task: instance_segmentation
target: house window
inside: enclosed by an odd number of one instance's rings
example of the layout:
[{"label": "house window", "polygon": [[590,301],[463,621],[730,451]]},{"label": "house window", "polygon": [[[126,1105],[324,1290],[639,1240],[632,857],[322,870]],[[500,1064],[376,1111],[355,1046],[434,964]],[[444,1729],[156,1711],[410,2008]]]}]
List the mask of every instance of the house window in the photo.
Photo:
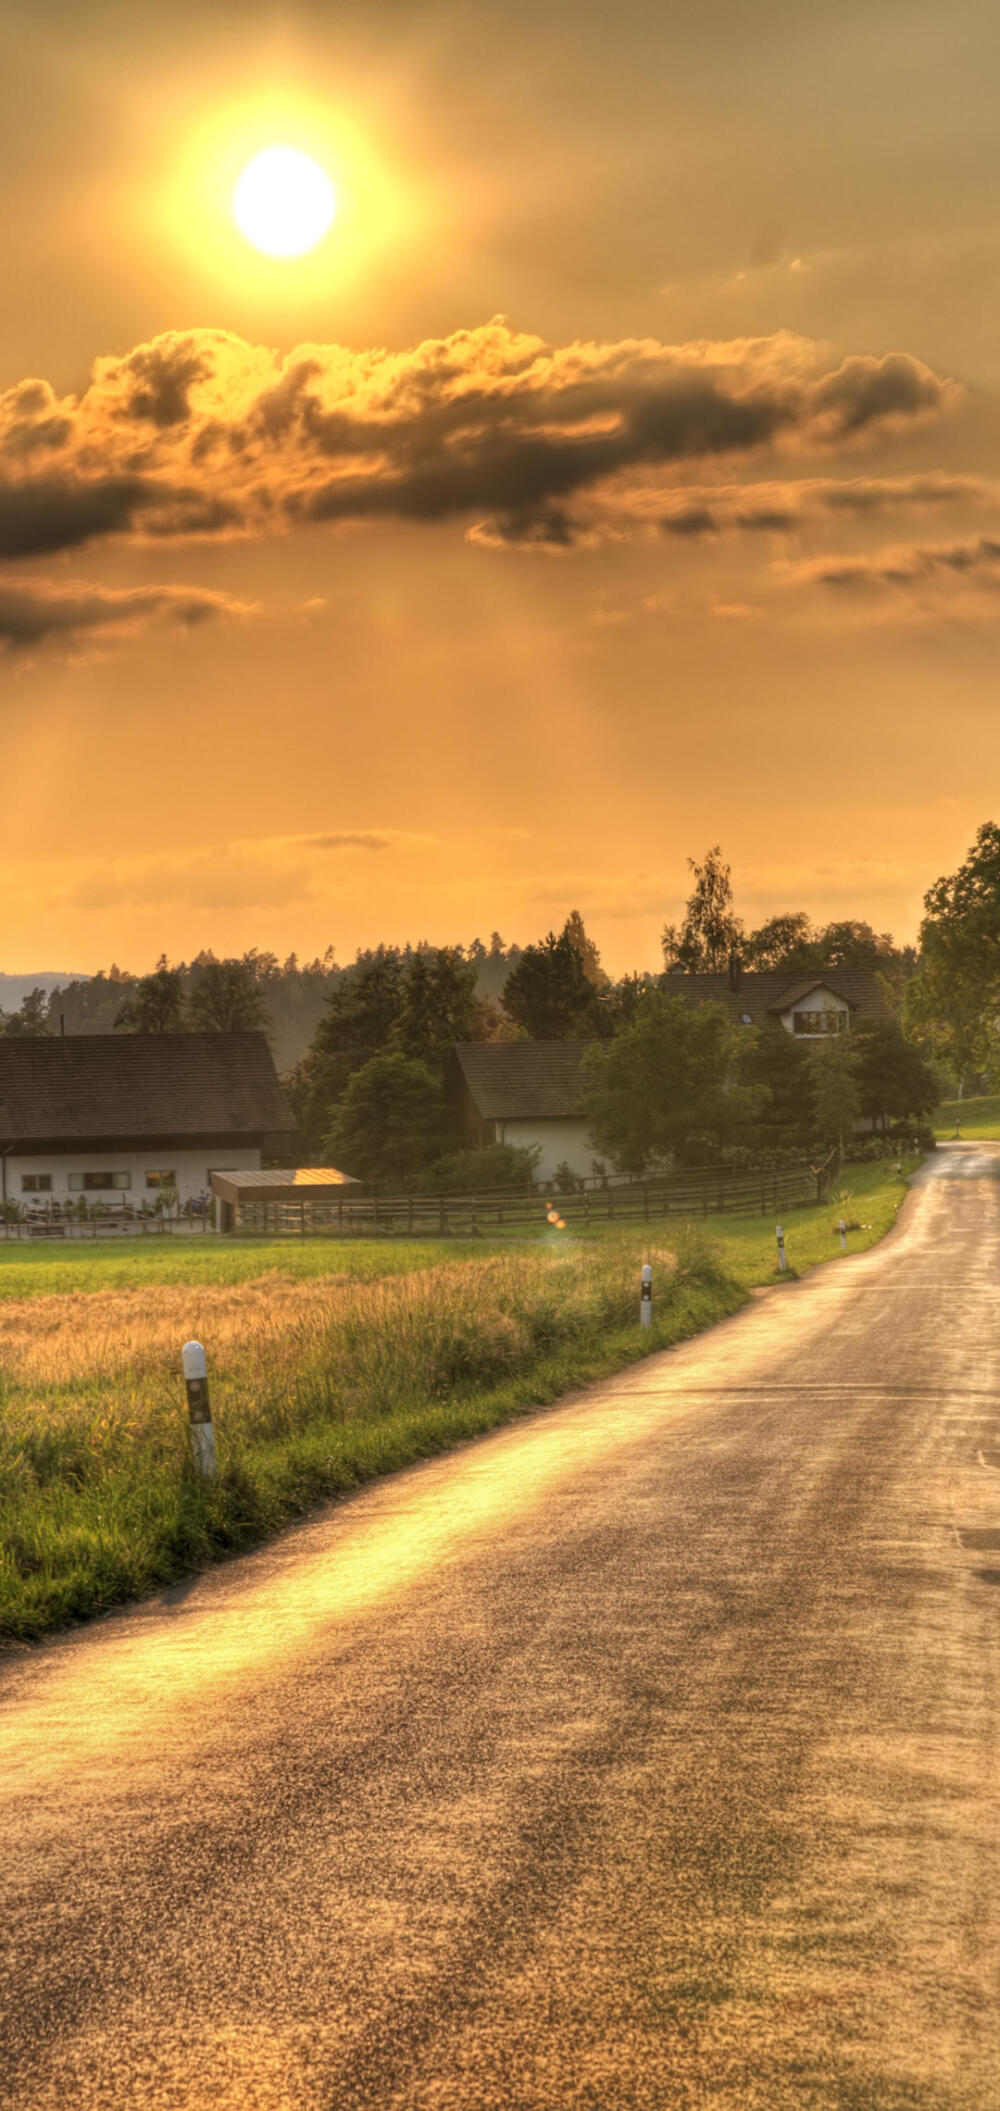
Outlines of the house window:
[{"label": "house window", "polygon": [[36,1173],[21,1175],[21,1187],[22,1193],[48,1193],[52,1191],[52,1174],[47,1174]]},{"label": "house window", "polygon": [[68,1188],[74,1192],[96,1192],[108,1190],[128,1190],[131,1186],[131,1174],[127,1171],[105,1171],[71,1172],[68,1176]]},{"label": "house window", "polygon": [[145,1171],[145,1188],[154,1190],[177,1185],[176,1174],[175,1170],[155,1169]]},{"label": "house window", "polygon": [[800,1035],[817,1036],[834,1034],[848,1029],[849,1015],[847,1010],[833,1010],[799,1011],[793,1012],[793,1028],[795,1033]]}]

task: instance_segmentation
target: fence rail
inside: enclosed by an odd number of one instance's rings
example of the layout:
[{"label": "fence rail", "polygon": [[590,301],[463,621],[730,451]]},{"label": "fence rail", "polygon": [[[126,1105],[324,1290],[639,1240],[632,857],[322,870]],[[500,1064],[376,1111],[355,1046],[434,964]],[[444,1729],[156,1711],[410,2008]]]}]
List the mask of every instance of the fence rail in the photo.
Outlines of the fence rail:
[{"label": "fence rail", "polygon": [[747,1215],[781,1211],[824,1198],[839,1167],[835,1152],[819,1166],[804,1161],[777,1169],[694,1168],[641,1181],[622,1180],[555,1195],[532,1187],[447,1196],[348,1197],[329,1202],[260,1202],[240,1204],[238,1232],[341,1236],[474,1237],[488,1231],[534,1229],[553,1213],[568,1228],[615,1222],[627,1223],[671,1216],[698,1217],[721,1212]]}]

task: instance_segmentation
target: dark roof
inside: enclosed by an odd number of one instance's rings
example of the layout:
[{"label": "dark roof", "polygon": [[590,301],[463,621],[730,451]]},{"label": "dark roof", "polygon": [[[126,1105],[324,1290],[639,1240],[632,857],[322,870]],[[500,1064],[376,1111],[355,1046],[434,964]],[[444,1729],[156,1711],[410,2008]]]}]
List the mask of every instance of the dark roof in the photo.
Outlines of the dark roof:
[{"label": "dark roof", "polygon": [[579,1113],[580,1063],[587,1041],[528,1041],[506,1043],[460,1044],[453,1052],[478,1112],[485,1119],[550,1118],[573,1117]]},{"label": "dark roof", "polygon": [[692,1007],[712,1001],[721,1003],[733,1019],[739,1022],[747,1013],[753,1025],[773,1024],[782,1012],[801,1005],[811,993],[821,987],[844,999],[858,1018],[886,1018],[892,1015],[874,970],[819,968],[792,974],[786,969],[741,972],[739,987],[733,991],[727,969],[719,972],[669,973],[662,978],[661,987],[668,996],[679,996]]},{"label": "dark roof", "polygon": [[295,1130],[265,1036],[259,1032],[155,1035],[106,1034],[59,1037],[0,1037],[0,1144],[23,1141],[204,1136],[215,1134],[258,1139],[278,1133],[288,1139]]}]

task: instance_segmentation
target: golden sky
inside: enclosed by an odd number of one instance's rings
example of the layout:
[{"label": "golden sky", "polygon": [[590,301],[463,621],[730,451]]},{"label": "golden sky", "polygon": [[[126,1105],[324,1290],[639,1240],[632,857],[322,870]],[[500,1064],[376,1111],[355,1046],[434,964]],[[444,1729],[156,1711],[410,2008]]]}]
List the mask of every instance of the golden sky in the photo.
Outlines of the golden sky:
[{"label": "golden sky", "polygon": [[[5,828],[0,857],[0,964],[6,971],[150,964],[161,951],[320,950],[390,940],[533,939],[578,905],[613,971],[659,965],[658,932],[686,893],[686,858],[722,842],[747,920],[798,907],[913,935],[924,890],[996,811],[1000,520],[997,79],[1000,15],[987,1],[848,0],[819,11],[790,0],[618,0],[275,7],[34,2],[0,12],[4,321],[0,345],[0,680]],[[308,255],[272,259],[250,247],[233,222],[232,190],[253,155],[277,142],[314,156],[338,193],[333,227]]]}]

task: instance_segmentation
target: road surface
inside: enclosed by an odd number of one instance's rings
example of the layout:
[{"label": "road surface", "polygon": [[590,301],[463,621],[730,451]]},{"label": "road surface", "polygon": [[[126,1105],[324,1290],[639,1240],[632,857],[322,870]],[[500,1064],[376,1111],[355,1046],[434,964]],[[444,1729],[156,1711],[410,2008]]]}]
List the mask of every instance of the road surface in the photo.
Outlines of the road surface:
[{"label": "road surface", "polygon": [[532,1418],[329,1507],[269,1548],[0,1667],[0,2104],[9,2111],[619,2111],[998,2111],[1000,2096],[997,1668],[1000,1585],[1000,1149],[958,1145],[939,1151],[887,1242],[762,1297],[733,1321]]}]

